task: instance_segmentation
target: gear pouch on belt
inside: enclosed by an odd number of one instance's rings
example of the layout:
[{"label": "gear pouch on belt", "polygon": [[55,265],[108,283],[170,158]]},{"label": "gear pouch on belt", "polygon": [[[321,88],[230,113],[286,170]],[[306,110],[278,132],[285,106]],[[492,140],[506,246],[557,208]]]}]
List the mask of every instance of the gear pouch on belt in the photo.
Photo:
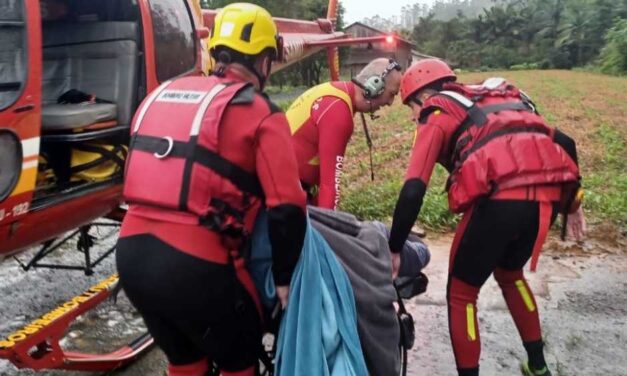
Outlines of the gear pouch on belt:
[{"label": "gear pouch on belt", "polygon": [[401,334],[401,344],[404,348],[409,350],[413,347],[415,340],[415,335],[414,320],[411,314],[407,312],[402,312],[398,314],[400,326]]},{"label": "gear pouch on belt", "polygon": [[415,335],[414,320],[411,314],[407,311],[400,293],[399,288],[395,283],[395,289],[397,293],[397,300],[398,306],[397,315],[399,320],[400,332],[400,344],[404,349],[408,350],[412,348],[414,344],[415,340]]}]

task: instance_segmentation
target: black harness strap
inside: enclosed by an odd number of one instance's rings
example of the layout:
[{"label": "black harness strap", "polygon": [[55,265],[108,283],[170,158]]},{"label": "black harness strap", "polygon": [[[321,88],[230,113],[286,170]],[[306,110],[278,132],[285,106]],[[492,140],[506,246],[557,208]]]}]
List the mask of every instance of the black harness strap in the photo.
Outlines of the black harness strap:
[{"label": "black harness strap", "polygon": [[202,147],[197,147],[195,153],[195,161],[204,166],[211,169],[218,174],[232,182],[239,189],[260,198],[264,196],[263,190],[258,178],[255,174],[248,172],[237,165],[229,161],[218,154]]},{"label": "black harness strap", "polygon": [[[447,180],[445,189],[448,191],[452,184],[453,175],[456,171],[471,154],[485,145],[492,140],[499,137],[512,134],[525,133],[538,133],[550,136],[550,131],[538,127],[528,126],[519,126],[502,129],[494,132],[481,139],[468,150],[463,153],[459,158],[459,164],[452,169],[448,179]],[[495,191],[496,187],[493,188]]]},{"label": "black harness strap", "polygon": [[[263,190],[259,181],[256,175],[245,170],[216,153],[198,145],[190,152],[190,146],[187,142],[173,141],[171,149],[163,158],[187,158],[188,155],[192,155],[192,161],[200,164],[212,170],[219,175],[233,183],[240,190],[258,197],[263,197]],[[170,147],[168,140],[157,137],[140,135],[135,138],[133,149],[156,154],[163,155],[167,152]]]},{"label": "black harness strap", "polygon": [[487,113],[484,109],[479,107],[475,104],[472,104],[474,105],[467,109],[468,119],[470,119],[472,123],[473,124],[479,127],[483,126],[484,125],[488,122]]},{"label": "black harness strap", "polygon": [[189,198],[189,193],[191,185],[191,177],[193,168],[194,160],[194,155],[193,150],[197,145],[198,140],[198,136],[196,135],[190,137],[187,147],[183,150],[185,153],[184,157],[185,161],[184,169],[183,173],[181,190],[179,198],[179,210],[183,211],[187,211],[188,207],[187,202]]},{"label": "black harness strap", "polygon": [[502,103],[500,104],[485,106],[480,109],[486,114],[490,113],[494,113],[502,111],[524,111],[533,112],[533,108],[526,103],[521,101],[516,102]]},{"label": "black harness strap", "polygon": [[534,108],[525,102],[521,101],[511,102],[479,107],[475,103],[470,107],[468,107],[453,97],[447,95],[447,97],[466,109],[468,115],[453,134],[449,143],[450,156],[449,165],[449,171],[453,170],[458,159],[460,151],[464,147],[473,139],[469,136],[459,140],[460,136],[467,131],[472,126],[481,127],[487,123],[487,114],[503,111],[522,111],[535,112]]},{"label": "black harness strap", "polygon": [[151,153],[155,153],[161,155],[166,155],[166,157],[185,158],[188,146],[188,142],[177,141],[173,141],[172,149],[167,153],[169,146],[169,142],[164,138],[151,136],[139,135],[135,137],[135,141],[132,147],[133,150],[138,150]]},{"label": "black harness strap", "polygon": [[[451,171],[455,168],[455,162],[458,156],[458,141],[461,135],[469,129],[473,125],[473,121],[470,117],[466,117],[460,125],[455,131],[451,137],[448,148],[450,155],[448,170]],[[471,141],[471,137],[469,136],[465,138],[467,140],[466,143]]]}]

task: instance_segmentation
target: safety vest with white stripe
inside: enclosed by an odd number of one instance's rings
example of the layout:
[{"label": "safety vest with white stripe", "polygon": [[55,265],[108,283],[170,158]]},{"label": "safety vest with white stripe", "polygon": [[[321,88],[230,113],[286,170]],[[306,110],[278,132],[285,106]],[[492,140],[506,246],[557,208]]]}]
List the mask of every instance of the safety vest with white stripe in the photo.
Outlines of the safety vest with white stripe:
[{"label": "safety vest with white stripe", "polygon": [[[250,84],[229,82],[223,78],[211,77],[187,77],[164,83],[142,103],[134,120],[125,177],[124,196],[127,202],[175,212],[188,212],[197,216],[200,224],[208,224],[211,229],[221,230],[231,225],[241,229],[241,223],[237,223],[245,210],[246,196],[262,197],[263,193],[257,176],[244,170],[221,156],[218,146],[220,125],[225,110],[232,99]],[[224,194],[226,188],[234,192]]]}]

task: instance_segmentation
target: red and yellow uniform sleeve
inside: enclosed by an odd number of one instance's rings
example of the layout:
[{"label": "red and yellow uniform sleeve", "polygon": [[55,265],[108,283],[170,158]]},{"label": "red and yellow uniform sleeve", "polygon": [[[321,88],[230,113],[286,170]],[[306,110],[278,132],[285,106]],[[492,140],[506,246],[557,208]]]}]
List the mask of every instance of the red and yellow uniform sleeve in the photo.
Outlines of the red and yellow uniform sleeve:
[{"label": "red and yellow uniform sleeve", "polygon": [[343,171],[345,151],[354,129],[353,114],[346,103],[339,99],[333,98],[334,102],[326,108],[326,111],[318,119],[317,124],[319,135],[319,146],[320,175],[319,192],[317,206],[330,209],[336,209],[339,204],[341,195],[340,188]]}]

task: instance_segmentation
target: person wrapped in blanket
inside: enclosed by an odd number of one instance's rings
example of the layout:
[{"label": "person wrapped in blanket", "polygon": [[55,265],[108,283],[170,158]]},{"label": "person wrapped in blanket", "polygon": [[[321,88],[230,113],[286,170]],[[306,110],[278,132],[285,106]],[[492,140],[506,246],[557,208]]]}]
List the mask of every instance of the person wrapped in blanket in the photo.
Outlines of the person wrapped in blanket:
[{"label": "person wrapped in blanket", "polygon": [[[383,223],[374,221],[360,221],[354,216],[348,213],[309,206],[308,211],[311,231],[317,232],[328,246],[330,257],[320,249],[313,250],[322,258],[332,258],[331,263],[337,260],[348,278],[354,298],[358,337],[368,373],[374,376],[398,376],[401,368],[401,356],[399,346],[401,339],[400,326],[395,305],[399,299],[394,283],[408,285],[399,292],[405,297],[424,291],[409,282],[420,279],[426,284],[426,278],[420,271],[430,262],[430,253],[424,242],[417,235],[411,235],[405,243],[401,254],[402,264],[395,282],[392,277],[391,253],[388,244],[389,230]],[[306,240],[300,261],[291,284],[291,298],[282,325],[277,357],[282,360],[276,363],[275,375],[292,374],[315,376],[316,364],[308,364],[303,358],[310,360],[318,355],[310,349],[318,347],[316,330],[323,332],[323,341],[330,336],[324,330],[307,327],[295,321],[309,320],[313,317],[321,321],[322,328],[337,327],[334,321],[336,312],[344,312],[352,299],[338,299],[340,307],[333,308],[330,314],[318,312],[311,297],[318,286],[308,286],[306,292],[303,280],[311,280],[311,274],[303,275],[300,270],[308,267],[302,259],[309,260]],[[267,218],[264,211],[260,211],[252,238],[252,248],[247,266],[258,289],[261,300],[267,310],[272,310],[276,304],[272,273],[272,250],[268,237]],[[332,272],[321,272],[319,284],[333,296],[340,296],[336,286],[340,276]],[[324,348],[325,352],[330,354],[343,353],[336,349]],[[310,355],[306,357],[299,355],[301,350]],[[295,337],[299,337],[297,342],[288,342]],[[322,362],[333,363],[328,358]],[[338,333],[346,331],[338,327]]]}]

